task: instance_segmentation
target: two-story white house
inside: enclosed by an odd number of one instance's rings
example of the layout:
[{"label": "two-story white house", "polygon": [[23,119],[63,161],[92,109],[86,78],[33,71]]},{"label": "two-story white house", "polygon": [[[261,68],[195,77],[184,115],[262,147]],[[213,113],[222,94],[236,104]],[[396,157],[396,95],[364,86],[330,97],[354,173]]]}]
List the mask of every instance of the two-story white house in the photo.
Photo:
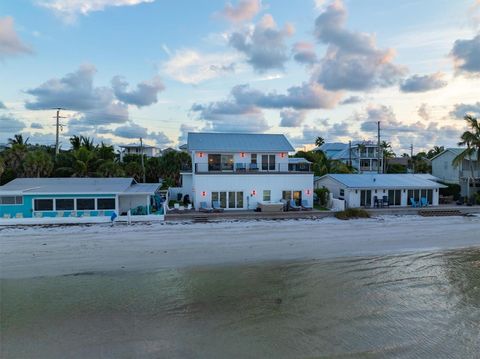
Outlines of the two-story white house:
[{"label": "two-story white house", "polygon": [[153,157],[157,157],[161,156],[162,152],[160,148],[157,147],[144,144],[141,147],[140,144],[131,144],[129,145],[125,145],[119,146],[121,150],[120,151],[120,161],[123,161],[123,157],[126,155],[132,154],[137,155],[141,155],[142,153],[148,158]]},{"label": "two-story white house", "polygon": [[227,210],[253,210],[262,202],[278,203],[283,199],[287,200],[294,199],[299,205],[303,199],[311,206],[313,205],[313,175],[308,161],[296,159],[289,159],[289,153],[295,150],[283,134],[214,133],[188,133],[187,149],[192,159],[192,169],[182,172],[182,192],[189,195],[196,209],[200,208],[200,202],[206,202],[210,207],[213,201],[219,201],[221,207]]},{"label": "two-story white house", "polygon": [[373,141],[352,141],[351,144],[343,143],[326,143],[315,149],[316,151],[320,150],[324,152],[329,159],[338,160],[346,164],[349,164],[356,169],[359,174],[364,173],[372,173],[383,172],[383,154],[380,149],[380,157],[378,151],[378,144]]}]

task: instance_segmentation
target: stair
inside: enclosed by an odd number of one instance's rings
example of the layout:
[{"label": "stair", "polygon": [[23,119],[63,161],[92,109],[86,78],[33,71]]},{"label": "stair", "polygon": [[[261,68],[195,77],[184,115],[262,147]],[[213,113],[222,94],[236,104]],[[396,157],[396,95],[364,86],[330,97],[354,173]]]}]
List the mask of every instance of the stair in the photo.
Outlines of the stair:
[{"label": "stair", "polygon": [[193,218],[193,222],[196,223],[207,223],[209,221],[208,216],[204,215],[195,215]]},{"label": "stair", "polygon": [[455,209],[447,210],[431,210],[425,209],[423,210],[419,210],[418,213],[421,216],[427,217],[442,216],[464,216],[464,214],[459,210],[453,210]]}]

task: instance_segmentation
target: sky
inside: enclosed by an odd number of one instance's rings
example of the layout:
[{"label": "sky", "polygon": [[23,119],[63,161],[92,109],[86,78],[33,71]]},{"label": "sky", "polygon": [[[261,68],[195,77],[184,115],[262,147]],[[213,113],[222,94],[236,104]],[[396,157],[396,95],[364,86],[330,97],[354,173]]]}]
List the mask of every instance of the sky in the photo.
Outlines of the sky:
[{"label": "sky", "polygon": [[184,144],[188,131],[284,133],[297,149],[311,149],[317,135],[329,142],[356,140],[376,140],[378,120],[381,128],[381,139],[390,142],[398,155],[408,151],[412,144],[416,152],[439,145],[455,147],[460,134],[466,129],[463,117],[466,113],[480,115],[480,0],[409,0],[395,1],[373,0],[230,0],[201,0],[1,0],[0,5],[0,144],[20,132],[33,143],[53,145],[55,140],[55,107],[62,107],[61,147],[68,148],[70,135],[82,135],[116,145],[135,143],[142,137],[146,143],[164,148]]}]

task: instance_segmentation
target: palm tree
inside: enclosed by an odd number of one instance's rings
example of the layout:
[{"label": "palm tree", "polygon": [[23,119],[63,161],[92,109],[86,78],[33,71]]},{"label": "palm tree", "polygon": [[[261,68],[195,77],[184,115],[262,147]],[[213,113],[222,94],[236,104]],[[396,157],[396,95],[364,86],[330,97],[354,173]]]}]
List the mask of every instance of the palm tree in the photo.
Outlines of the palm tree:
[{"label": "palm tree", "polygon": [[470,181],[473,187],[474,193],[476,193],[476,180],[474,164],[473,162],[480,163],[480,124],[477,119],[471,115],[468,114],[464,116],[464,120],[467,122],[467,126],[471,129],[466,131],[461,135],[461,141],[457,143],[460,146],[466,146],[466,149],[459,154],[453,159],[452,164],[455,166],[459,166],[464,160],[468,160],[469,165],[470,169],[470,177],[467,184],[467,197],[470,198]]},{"label": "palm tree", "polygon": [[11,146],[16,145],[27,145],[29,139],[28,137],[25,141],[23,138],[23,135],[21,134],[15,134],[13,138],[9,138],[8,140],[8,144]]},{"label": "palm tree", "polygon": [[73,135],[69,140],[72,147],[72,150],[78,150],[81,146],[81,138],[79,136],[75,135]]},{"label": "palm tree", "polygon": [[89,175],[90,171],[90,164],[94,157],[94,152],[93,152],[82,146],[77,150],[73,152],[74,162],[73,164],[74,176],[81,177],[85,177]]},{"label": "palm tree", "polygon": [[125,174],[124,170],[122,169],[120,165],[112,160],[107,160],[98,167],[97,174],[102,177],[123,177]]},{"label": "palm tree", "polygon": [[322,146],[325,142],[324,138],[320,136],[318,136],[315,140],[315,145],[318,147]]},{"label": "palm tree", "polygon": [[434,146],[432,150],[431,148],[427,153],[427,158],[430,159],[443,152],[444,152],[444,146]]},{"label": "palm tree", "polygon": [[125,166],[125,172],[129,177],[133,177],[138,183],[143,177],[143,172],[142,165],[137,162],[133,161],[128,163]]},{"label": "palm tree", "polygon": [[48,177],[52,173],[54,166],[51,156],[43,150],[37,150],[28,153],[25,158],[24,165],[24,175],[28,177]]},{"label": "palm tree", "polygon": [[388,168],[388,160],[395,157],[396,156],[392,149],[390,142],[382,141],[380,147],[382,151],[383,159],[383,173],[387,173],[386,172]]},{"label": "palm tree", "polygon": [[5,171],[5,162],[3,158],[4,157],[0,157],[0,177],[2,176]]},{"label": "palm tree", "polygon": [[88,137],[81,136],[80,138],[81,140],[81,146],[86,148],[87,150],[92,151],[96,149],[96,146],[94,145],[94,141],[92,138]]}]

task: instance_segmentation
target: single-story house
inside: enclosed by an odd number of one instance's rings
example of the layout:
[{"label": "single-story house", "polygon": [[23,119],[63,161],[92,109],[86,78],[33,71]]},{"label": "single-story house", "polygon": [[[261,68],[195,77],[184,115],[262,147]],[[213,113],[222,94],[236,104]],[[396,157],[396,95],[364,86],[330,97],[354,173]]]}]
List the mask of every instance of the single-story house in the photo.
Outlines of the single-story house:
[{"label": "single-story house", "polygon": [[386,200],[390,206],[408,206],[412,204],[412,199],[417,203],[423,198],[427,200],[429,205],[439,205],[439,189],[446,187],[436,181],[436,178],[431,175],[418,174],[328,174],[315,179],[314,187],[319,188],[326,187],[330,192],[334,198],[344,200],[347,208],[362,207],[373,207],[376,199],[380,201]]},{"label": "single-story house", "polygon": [[130,209],[132,214],[163,214],[163,210],[156,194],[161,183],[137,183],[133,178],[18,178],[0,187],[0,218],[7,218],[57,217],[110,216],[114,213],[119,216],[126,214]]}]

